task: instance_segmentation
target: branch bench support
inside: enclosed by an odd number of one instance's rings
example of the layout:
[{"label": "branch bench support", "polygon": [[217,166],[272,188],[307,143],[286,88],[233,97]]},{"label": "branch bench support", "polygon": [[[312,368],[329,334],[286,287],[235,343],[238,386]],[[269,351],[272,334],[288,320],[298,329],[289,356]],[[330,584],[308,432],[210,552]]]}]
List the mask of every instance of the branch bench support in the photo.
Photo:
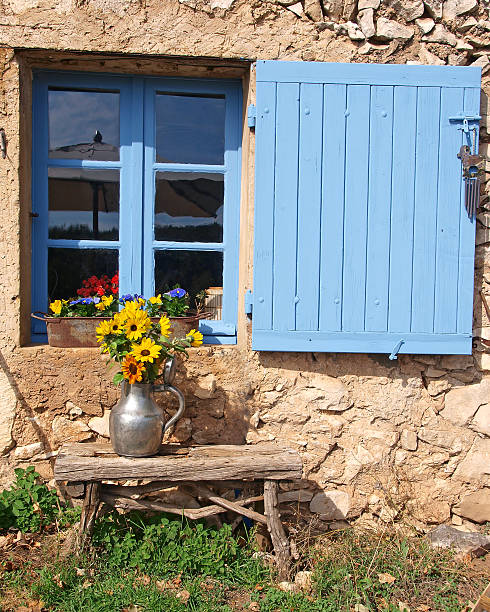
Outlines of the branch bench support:
[{"label": "branch bench support", "polygon": [[[266,444],[250,446],[242,445],[197,446],[186,448],[175,445],[164,446],[158,456],[147,458],[129,458],[116,456],[109,443],[68,443],[61,448],[55,463],[55,480],[66,483],[66,492],[74,497],[84,497],[83,501],[79,535],[79,547],[83,547],[92,534],[95,520],[100,503],[126,510],[139,510],[170,513],[194,520],[210,517],[230,511],[266,526],[270,534],[280,579],[287,579],[291,557],[289,541],[281,521],[278,500],[278,484],[280,480],[299,479],[302,475],[302,461],[297,451]],[[142,496],[178,485],[209,504],[199,508],[183,508],[167,504],[159,500],[146,499]],[[210,487],[218,483],[236,488],[253,481],[262,481],[264,485],[263,494],[231,501],[215,493]],[[264,515],[248,507],[251,503],[264,500]],[[113,481],[144,480],[150,482],[140,485],[117,485]]]}]

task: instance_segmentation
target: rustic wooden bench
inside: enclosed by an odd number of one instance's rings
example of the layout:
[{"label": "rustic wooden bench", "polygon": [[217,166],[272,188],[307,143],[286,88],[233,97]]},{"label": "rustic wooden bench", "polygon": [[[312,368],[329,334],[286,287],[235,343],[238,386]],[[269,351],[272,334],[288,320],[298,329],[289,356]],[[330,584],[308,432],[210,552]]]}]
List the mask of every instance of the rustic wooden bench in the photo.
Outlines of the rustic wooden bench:
[{"label": "rustic wooden bench", "polygon": [[[130,510],[134,509],[172,513],[192,519],[199,519],[231,511],[265,525],[270,534],[280,578],[284,579],[288,574],[290,559],[290,545],[280,518],[278,506],[278,481],[302,478],[302,461],[297,451],[268,444],[251,445],[224,445],[183,447],[176,445],[165,445],[158,456],[146,458],[127,458],[116,455],[109,443],[68,443],[61,448],[55,463],[55,480],[66,483],[66,492],[73,497],[84,497],[80,527],[80,541],[82,545],[91,536],[96,515],[101,501],[114,507]],[[199,508],[181,508],[153,500],[146,500],[142,496],[176,485],[182,486],[200,498],[208,501],[209,505]],[[251,481],[263,481],[263,495],[230,501],[211,490],[213,483],[228,484],[233,487],[239,486],[237,480],[241,483]],[[264,516],[247,506],[261,499],[264,503]],[[106,483],[125,480],[149,482],[132,486]]]}]

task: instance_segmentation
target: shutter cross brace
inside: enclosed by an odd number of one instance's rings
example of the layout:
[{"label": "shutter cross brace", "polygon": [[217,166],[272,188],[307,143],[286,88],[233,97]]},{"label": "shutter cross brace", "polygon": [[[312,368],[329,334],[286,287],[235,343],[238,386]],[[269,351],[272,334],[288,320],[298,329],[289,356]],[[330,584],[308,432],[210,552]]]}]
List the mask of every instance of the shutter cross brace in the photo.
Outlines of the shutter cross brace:
[{"label": "shutter cross brace", "polygon": [[400,339],[395,346],[392,351],[388,358],[391,360],[396,360],[398,355],[398,353],[401,347],[404,343],[405,342],[404,339]]}]

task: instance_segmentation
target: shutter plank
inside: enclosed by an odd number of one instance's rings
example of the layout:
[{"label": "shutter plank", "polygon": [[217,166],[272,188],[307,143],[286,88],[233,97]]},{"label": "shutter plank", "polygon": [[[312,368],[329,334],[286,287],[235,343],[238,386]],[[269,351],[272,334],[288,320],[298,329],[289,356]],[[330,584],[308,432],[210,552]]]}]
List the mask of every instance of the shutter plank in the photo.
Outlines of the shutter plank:
[{"label": "shutter plank", "polygon": [[417,89],[412,87],[396,87],[394,97],[395,114],[394,118],[393,139],[392,198],[391,223],[390,268],[389,314],[388,331],[404,333],[410,329],[411,321],[413,241],[415,172],[417,119]]},{"label": "shutter plank", "polygon": [[347,108],[345,194],[344,254],[342,327],[344,331],[362,331],[364,327],[366,263],[367,211],[369,152],[369,128],[370,86],[354,85],[347,88]]},{"label": "shutter plank", "polygon": [[435,268],[437,225],[438,163],[440,132],[440,88],[423,87],[418,89],[417,114],[415,186],[414,235],[411,332],[432,333],[434,324]]},{"label": "shutter plank", "polygon": [[388,306],[388,299],[390,231],[390,211],[392,172],[393,124],[393,87],[372,87],[371,92],[369,161],[369,187],[367,255],[366,292],[365,331],[383,331],[387,330]]},{"label": "shutter plank", "polygon": [[[461,184],[460,219],[459,265],[458,284],[458,308],[457,331],[463,333],[472,334],[473,312],[473,289],[474,267],[474,251],[476,222],[474,218],[469,218],[465,209],[464,194],[464,180]],[[480,90],[475,88],[466,88],[464,94],[464,107],[466,115],[474,116],[479,114],[480,98]],[[478,126],[476,126],[476,144],[478,149],[479,133]]]},{"label": "shutter plank", "polygon": [[298,213],[297,279],[297,296],[299,300],[296,305],[296,330],[317,330],[319,315],[319,281],[320,267],[321,172],[323,108],[323,86],[314,84],[307,84],[300,87],[300,125],[299,158]]},{"label": "shutter plank", "polygon": [[295,330],[296,261],[297,227],[298,160],[299,136],[299,84],[279,83],[277,87],[276,146],[274,237],[274,291],[273,316],[274,330]]},{"label": "shutter plank", "polygon": [[274,223],[275,123],[276,97],[276,83],[257,83],[257,117],[255,166],[256,170],[255,179],[255,189],[256,193],[254,230],[255,234],[254,269],[254,322],[258,329],[272,329],[273,247],[272,242]]},{"label": "shutter plank", "polygon": [[345,85],[324,85],[323,152],[322,189],[322,225],[320,287],[320,330],[325,331],[340,331],[342,324],[342,292],[344,217],[344,184],[346,141],[346,93],[347,89]]},{"label": "shutter plank", "polygon": [[449,117],[459,115],[463,106],[463,90],[459,88],[441,90],[440,140],[439,155],[439,174],[437,220],[436,278],[435,289],[435,308],[434,331],[440,333],[451,333],[456,331],[457,319],[457,281],[459,254],[459,228],[460,216],[459,195],[461,188],[461,181],[460,162],[457,157],[462,142],[461,133],[454,125],[449,122]]}]

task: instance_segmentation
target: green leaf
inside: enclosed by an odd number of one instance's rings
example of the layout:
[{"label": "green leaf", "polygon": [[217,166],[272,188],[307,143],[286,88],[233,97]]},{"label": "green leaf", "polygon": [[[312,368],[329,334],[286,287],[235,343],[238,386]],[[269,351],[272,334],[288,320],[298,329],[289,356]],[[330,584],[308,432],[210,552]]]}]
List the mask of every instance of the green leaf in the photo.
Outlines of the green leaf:
[{"label": "green leaf", "polygon": [[123,373],[119,372],[115,374],[113,378],[113,383],[117,385],[121,383],[124,379]]}]

